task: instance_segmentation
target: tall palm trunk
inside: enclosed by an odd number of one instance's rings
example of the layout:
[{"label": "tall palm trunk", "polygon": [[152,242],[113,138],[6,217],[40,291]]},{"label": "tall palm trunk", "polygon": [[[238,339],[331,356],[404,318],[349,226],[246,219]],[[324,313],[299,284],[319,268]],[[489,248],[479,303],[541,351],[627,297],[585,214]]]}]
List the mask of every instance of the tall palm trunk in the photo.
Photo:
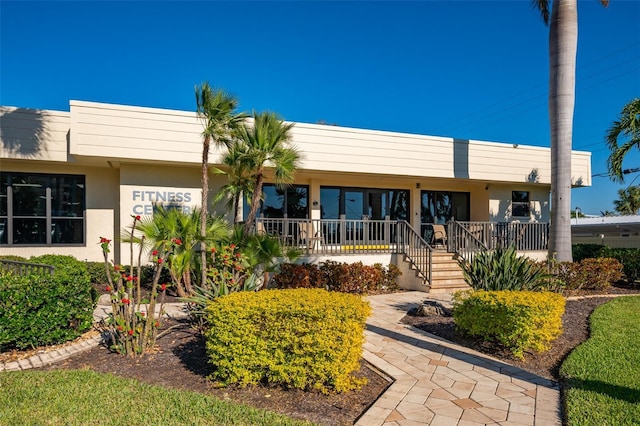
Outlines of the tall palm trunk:
[{"label": "tall palm trunk", "polygon": [[262,192],[263,182],[264,179],[262,169],[257,172],[256,176],[255,187],[252,197],[251,208],[246,221],[244,225],[244,229],[245,233],[249,233],[252,227],[260,204],[260,200]]},{"label": "tall palm trunk", "polygon": [[572,131],[575,96],[575,76],[578,26],[577,19],[577,0],[553,0],[549,38],[549,62],[550,66],[549,83],[549,113],[551,132],[551,173],[552,211],[549,246],[549,257],[554,257],[559,261],[572,261],[570,212],[571,208],[571,165]]},{"label": "tall palm trunk", "polygon": [[210,142],[211,138],[208,136],[204,138],[203,145],[201,178],[202,188],[201,213],[200,222],[200,235],[203,239],[200,243],[201,261],[201,287],[205,288],[207,287],[206,278],[206,247],[205,243],[206,231],[206,227],[208,212],[208,161]]},{"label": "tall palm trunk", "polygon": [[234,195],[234,224],[237,224],[242,221],[242,216],[240,213],[240,204],[242,201],[243,197],[243,193],[241,191],[241,193]]}]

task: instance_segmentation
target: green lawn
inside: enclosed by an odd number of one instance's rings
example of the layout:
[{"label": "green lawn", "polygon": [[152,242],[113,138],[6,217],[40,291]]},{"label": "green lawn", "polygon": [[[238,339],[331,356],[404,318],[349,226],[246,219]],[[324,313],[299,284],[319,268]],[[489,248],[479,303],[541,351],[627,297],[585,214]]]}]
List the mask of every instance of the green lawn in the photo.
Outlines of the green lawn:
[{"label": "green lawn", "polygon": [[58,370],[48,371],[0,372],[0,425],[133,425],[137,424],[160,425],[309,425],[310,423],[295,421],[283,416],[241,405],[226,402],[194,392],[182,391],[144,384],[134,380],[124,379],[108,374],[101,374],[86,370]]},{"label": "green lawn", "polygon": [[566,381],[565,404],[567,425],[640,425],[640,297],[621,297],[597,308],[591,316],[591,338],[571,353],[562,366],[560,372],[562,379]]}]

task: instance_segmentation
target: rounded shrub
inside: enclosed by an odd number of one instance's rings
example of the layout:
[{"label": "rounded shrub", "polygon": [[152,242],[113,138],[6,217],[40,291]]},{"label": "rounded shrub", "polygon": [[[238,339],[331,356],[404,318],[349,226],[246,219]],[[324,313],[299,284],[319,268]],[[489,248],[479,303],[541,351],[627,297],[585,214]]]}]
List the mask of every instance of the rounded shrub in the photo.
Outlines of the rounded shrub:
[{"label": "rounded shrub", "polygon": [[468,335],[481,337],[487,341],[497,341],[512,352],[515,357],[523,359],[525,351],[531,350],[540,352],[547,349],[552,341],[559,337],[562,332],[562,318],[565,306],[565,300],[560,294],[549,292],[515,291],[470,291],[455,293],[453,314],[455,323],[459,330]]},{"label": "rounded shrub", "polygon": [[214,299],[207,307],[208,330],[205,334],[208,356],[215,369],[211,378],[221,384],[226,385],[234,383],[241,385],[258,384],[276,384],[288,388],[315,389],[325,392],[342,392],[357,388],[363,384],[363,380],[356,378],[352,373],[358,369],[364,341],[364,329],[366,319],[370,313],[370,306],[358,296],[319,289],[290,289],[286,290],[267,290],[256,292],[241,292]]}]

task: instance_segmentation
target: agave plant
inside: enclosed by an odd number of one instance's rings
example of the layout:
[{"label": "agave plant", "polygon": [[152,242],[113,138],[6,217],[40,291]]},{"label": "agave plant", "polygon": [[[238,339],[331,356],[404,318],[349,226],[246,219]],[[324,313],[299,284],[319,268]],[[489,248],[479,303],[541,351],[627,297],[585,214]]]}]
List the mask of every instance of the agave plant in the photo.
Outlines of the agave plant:
[{"label": "agave plant", "polygon": [[485,251],[475,256],[470,263],[462,259],[459,262],[464,274],[466,282],[475,290],[534,290],[544,288],[547,284],[549,276],[545,268],[526,257],[519,257],[515,248],[511,246],[506,248],[501,248],[491,251]]}]

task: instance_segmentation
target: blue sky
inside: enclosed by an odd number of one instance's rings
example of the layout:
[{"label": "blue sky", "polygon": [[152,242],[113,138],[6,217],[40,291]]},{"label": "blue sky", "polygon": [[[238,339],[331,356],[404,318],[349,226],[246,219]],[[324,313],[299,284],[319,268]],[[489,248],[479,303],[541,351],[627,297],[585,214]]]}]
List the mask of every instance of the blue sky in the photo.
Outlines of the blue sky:
[{"label": "blue sky", "polygon": [[[501,142],[549,146],[547,102],[548,65],[547,30],[529,0],[496,1],[328,2],[203,2],[15,2],[1,0],[0,5],[0,104],[45,109],[68,110],[71,99],[186,110],[194,110],[193,86],[206,80],[239,96],[242,110],[274,110],[288,120],[314,123],[320,120],[346,126]],[[574,149],[592,151],[592,174],[606,173],[607,149],[603,142],[605,132],[625,104],[640,93],[640,1],[613,0],[605,10],[597,0],[579,1],[579,37],[574,140]],[[633,182],[640,185],[640,173],[628,175],[624,185],[615,184],[605,177],[593,177],[593,186],[572,191],[572,205],[591,215],[612,209],[617,190]],[[624,168],[640,167],[640,153],[635,153],[625,161]]]}]

